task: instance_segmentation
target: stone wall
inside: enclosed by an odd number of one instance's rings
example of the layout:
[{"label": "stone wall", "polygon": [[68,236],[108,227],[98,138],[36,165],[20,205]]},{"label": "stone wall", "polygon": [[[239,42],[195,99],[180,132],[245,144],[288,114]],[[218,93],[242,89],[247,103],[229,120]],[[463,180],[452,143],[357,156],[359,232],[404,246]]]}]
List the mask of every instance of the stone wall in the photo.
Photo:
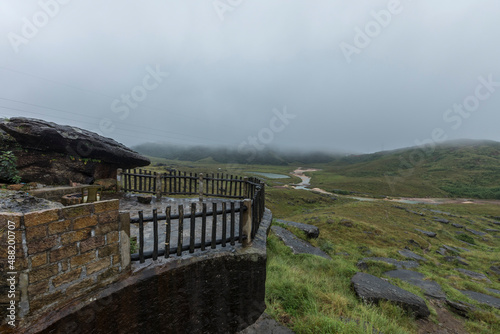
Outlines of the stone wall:
[{"label": "stone wall", "polygon": [[[128,216],[120,218],[118,200],[112,200],[22,214],[0,213],[0,229],[4,230],[0,239],[0,255],[2,271],[2,285],[0,299],[1,331],[9,329],[6,306],[10,303],[7,291],[10,288],[3,285],[8,276],[14,276],[16,284],[16,325],[21,326],[47,311],[57,309],[71,300],[118,280],[123,272],[129,272],[130,262],[129,242],[130,228]],[[8,237],[8,223],[15,224],[15,274],[9,275],[6,269],[8,265]]]},{"label": "stone wall", "polygon": [[266,250],[266,239],[272,218],[270,211],[266,210],[261,226],[251,245],[244,248],[240,245],[202,252],[198,250],[191,254],[185,254],[181,258],[173,257],[168,259],[160,258],[156,261],[148,260],[143,264],[133,263],[131,275],[118,282],[112,284],[79,303],[74,303],[59,310],[51,316],[39,319],[36,323],[32,323],[26,333],[74,334],[147,333],[235,333],[254,323],[265,310]]},{"label": "stone wall", "polygon": [[[156,261],[149,259],[144,264],[130,263],[130,219],[128,213],[120,214],[118,210],[118,199],[22,214],[0,213],[0,227],[3,231],[0,239],[1,293],[0,298],[1,333],[210,333],[234,333],[254,323],[265,310],[266,248],[266,239],[271,221],[271,213],[267,210],[256,237],[248,247],[237,245],[184,254],[180,257],[160,258]],[[13,289],[15,289],[16,329],[8,325],[9,285],[5,283],[10,275],[8,265],[9,223],[14,234],[10,243],[14,245],[16,258]]]}]

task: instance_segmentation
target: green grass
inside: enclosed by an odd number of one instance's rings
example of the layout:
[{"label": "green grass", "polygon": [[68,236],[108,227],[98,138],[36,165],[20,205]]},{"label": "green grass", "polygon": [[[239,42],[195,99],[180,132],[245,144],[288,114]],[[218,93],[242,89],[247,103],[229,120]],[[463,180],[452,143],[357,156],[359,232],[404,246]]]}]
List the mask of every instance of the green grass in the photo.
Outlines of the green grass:
[{"label": "green grass", "polygon": [[500,177],[500,143],[492,142],[471,141],[466,145],[443,145],[436,147],[432,154],[424,154],[422,159],[414,158],[424,151],[414,148],[357,156],[351,156],[328,163],[316,166],[324,169],[320,172],[314,173],[313,186],[339,193],[352,192],[383,196],[432,197],[465,197],[485,199],[489,198],[500,199],[500,188],[497,182]]},{"label": "green grass", "polygon": [[[381,200],[371,201],[359,201],[343,196],[322,195],[309,191],[278,188],[273,187],[299,182],[299,179],[266,180],[266,204],[276,218],[312,224],[320,228],[320,237],[309,241],[333,257],[331,261],[311,255],[293,255],[289,249],[271,233],[268,239],[268,253],[266,291],[267,312],[275,319],[298,333],[372,333],[373,329],[386,333],[418,333],[418,322],[398,306],[385,302],[375,305],[367,305],[357,298],[350,284],[350,279],[359,269],[355,266],[359,260],[368,256],[388,257],[405,260],[397,251],[407,247],[428,260],[417,269],[428,278],[439,283],[450,300],[467,302],[478,308],[469,319],[461,319],[470,333],[500,333],[500,311],[477,303],[458,291],[466,289],[492,295],[486,288],[500,289],[500,280],[490,275],[491,283],[476,282],[454,269],[460,267],[470,270],[485,273],[491,265],[500,265],[500,240],[490,233],[482,237],[434,220],[436,216],[481,231],[492,226],[493,217],[500,217],[500,207],[493,203],[424,205],[420,204],[403,204]],[[326,165],[311,166],[324,170],[312,173],[312,184],[329,190],[339,189],[348,193],[371,194],[375,197],[384,196],[390,188],[377,173],[391,167],[390,161],[376,162],[384,156],[377,156],[361,162],[366,170],[350,171],[347,162],[343,169]],[[407,178],[407,183],[401,184],[402,194],[409,197],[450,195],[439,187],[440,183],[436,178],[464,180],[481,172],[453,168],[446,163],[447,156],[459,158],[456,154],[468,155],[463,152],[449,152],[430,167]],[[197,162],[154,160],[154,164],[161,163],[167,165],[152,167],[161,172],[166,166],[194,172],[215,172],[242,175],[249,171],[254,171],[287,174],[298,166],[218,165],[208,160]],[[470,264],[466,267],[446,260],[435,251],[444,245],[467,248],[471,251],[458,254]],[[383,263],[369,262],[367,272],[380,277],[386,271],[394,268]],[[394,284],[422,297],[423,291],[400,280],[388,279]],[[428,238],[414,228],[436,232],[436,238]],[[435,323],[439,322],[436,310],[428,303],[431,313],[430,320]],[[420,216],[401,209],[401,207],[425,214]],[[306,239],[305,234],[288,227],[301,238]],[[429,211],[437,209],[449,213],[453,216]],[[496,182],[489,178],[491,185]]]},{"label": "green grass", "polygon": [[[273,189],[268,192],[268,205],[275,217],[317,225],[320,229],[320,238],[309,241],[333,257],[332,262],[310,255],[295,255],[275,237],[271,233],[268,244],[268,274],[266,284],[266,299],[269,313],[277,320],[299,333],[371,333],[371,327],[385,333],[417,333],[417,322],[398,307],[388,303],[377,305],[366,305],[357,299],[350,285],[350,279],[359,270],[355,264],[366,256],[381,256],[404,260],[397,251],[407,246],[428,260],[418,268],[427,278],[438,282],[451,300],[469,302],[479,309],[470,320],[463,319],[468,330],[475,333],[500,331],[500,311],[477,303],[461,294],[458,290],[467,289],[492,295],[485,287],[500,289],[500,283],[493,279],[491,284],[475,282],[454,269],[461,266],[452,262],[447,262],[434,251],[443,245],[468,248],[472,251],[459,253],[470,265],[466,269],[485,273],[492,264],[499,264],[500,240],[488,234],[485,240],[473,235],[476,246],[468,246],[457,239],[456,228],[433,220],[434,216],[448,219],[465,226],[472,219],[475,223],[471,228],[478,230],[490,228],[488,216],[499,215],[500,209],[495,204],[451,205],[442,206],[428,205],[403,205],[411,210],[425,213],[424,217],[396,208],[399,204],[384,201],[364,202],[347,199],[333,200],[329,197],[301,191]],[[391,265],[375,262],[368,262],[368,273],[381,277],[385,271],[394,269]],[[423,291],[398,279],[389,279],[392,283],[424,298]],[[436,238],[429,238],[416,231],[415,227],[439,233]],[[449,212],[458,217],[453,217],[428,211],[433,209]],[[437,314],[432,305],[428,304],[431,311],[431,321],[437,322]],[[410,239],[419,244],[421,248],[414,246]],[[297,233],[299,237],[305,239],[304,233]]]}]

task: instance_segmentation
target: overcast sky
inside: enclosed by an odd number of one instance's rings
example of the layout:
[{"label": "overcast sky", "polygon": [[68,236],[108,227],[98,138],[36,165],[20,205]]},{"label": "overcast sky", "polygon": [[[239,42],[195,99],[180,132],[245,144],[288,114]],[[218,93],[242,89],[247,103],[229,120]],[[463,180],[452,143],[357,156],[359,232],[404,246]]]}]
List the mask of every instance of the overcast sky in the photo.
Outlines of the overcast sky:
[{"label": "overcast sky", "polygon": [[0,117],[26,116],[72,125],[95,131],[130,146],[146,142],[222,145],[239,148],[246,145],[360,152],[371,152],[409,146],[421,141],[464,138],[500,140],[500,2],[495,0],[395,0],[387,1],[365,0],[276,0],[256,1],[234,0],[207,1],[53,0],[5,0],[0,3]]}]

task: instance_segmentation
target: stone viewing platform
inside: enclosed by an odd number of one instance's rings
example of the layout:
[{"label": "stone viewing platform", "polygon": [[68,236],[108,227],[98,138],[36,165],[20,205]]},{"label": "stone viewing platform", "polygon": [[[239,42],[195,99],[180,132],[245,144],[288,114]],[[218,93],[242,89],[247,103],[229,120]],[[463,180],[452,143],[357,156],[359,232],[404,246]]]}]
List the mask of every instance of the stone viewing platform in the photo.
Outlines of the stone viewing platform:
[{"label": "stone viewing platform", "polygon": [[[255,322],[265,310],[266,239],[272,219],[271,212],[264,207],[264,185],[257,179],[236,179],[240,187],[229,192],[230,177],[205,179],[207,188],[210,182],[225,182],[218,192],[226,196],[213,197],[206,194],[201,198],[177,198],[155,195],[150,204],[138,203],[135,195],[119,195],[114,199],[28,212],[0,212],[0,228],[12,228],[15,238],[16,255],[15,270],[17,274],[15,307],[16,325],[15,332],[6,322],[6,300],[2,300],[2,321],[0,328],[2,333],[60,333],[161,332],[238,332]],[[0,241],[2,249],[7,249],[8,239],[3,237]],[[186,177],[175,179],[187,187]],[[1,279],[5,282],[7,273],[3,270]],[[2,260],[2,267],[8,267],[7,261]],[[164,243],[168,232],[170,242]]]}]

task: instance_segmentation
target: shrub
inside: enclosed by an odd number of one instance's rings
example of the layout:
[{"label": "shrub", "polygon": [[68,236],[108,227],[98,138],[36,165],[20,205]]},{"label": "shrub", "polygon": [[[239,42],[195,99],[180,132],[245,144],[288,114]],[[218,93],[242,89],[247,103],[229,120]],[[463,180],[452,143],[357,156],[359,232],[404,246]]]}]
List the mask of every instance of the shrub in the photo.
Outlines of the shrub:
[{"label": "shrub", "polygon": [[21,179],[16,168],[17,159],[15,155],[14,155],[12,151],[6,151],[0,155],[0,178],[14,183],[20,183]]}]

